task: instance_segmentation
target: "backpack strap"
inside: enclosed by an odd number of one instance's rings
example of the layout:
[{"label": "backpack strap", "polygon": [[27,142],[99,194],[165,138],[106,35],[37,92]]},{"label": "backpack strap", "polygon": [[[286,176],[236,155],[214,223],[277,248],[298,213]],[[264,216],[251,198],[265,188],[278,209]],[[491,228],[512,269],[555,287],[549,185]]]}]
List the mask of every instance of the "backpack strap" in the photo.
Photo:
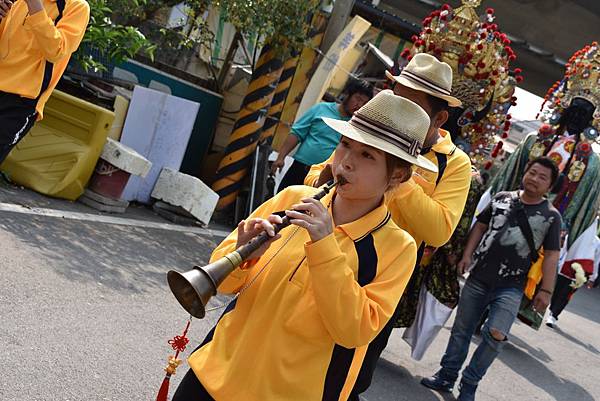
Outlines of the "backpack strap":
[{"label": "backpack strap", "polygon": [[[51,78],[52,80],[53,68],[54,64],[48,61],[46,61],[42,83],[41,87],[40,92],[36,100],[37,101],[48,88],[50,84]],[[58,16],[54,22],[55,26],[57,25],[63,16],[63,12],[65,8],[66,4],[66,0],[57,0],[56,2],[58,10]]]},{"label": "backpack strap", "polygon": [[512,205],[518,225],[527,242],[530,249],[530,257],[533,263],[537,262],[539,257],[538,252],[535,246],[532,229],[530,225],[523,205],[520,201],[519,197],[518,192],[512,192],[511,195]]}]

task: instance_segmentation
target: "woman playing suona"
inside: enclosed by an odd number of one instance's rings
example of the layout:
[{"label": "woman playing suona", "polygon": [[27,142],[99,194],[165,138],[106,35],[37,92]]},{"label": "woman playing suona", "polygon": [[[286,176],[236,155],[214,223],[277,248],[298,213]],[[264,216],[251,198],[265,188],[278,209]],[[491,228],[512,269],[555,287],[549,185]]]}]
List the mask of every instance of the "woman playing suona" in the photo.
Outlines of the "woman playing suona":
[{"label": "woman playing suona", "polygon": [[[280,400],[293,401],[346,400],[353,386],[369,343],[385,325],[392,314],[412,273],[416,257],[416,247],[413,239],[393,223],[384,202],[385,193],[410,177],[412,163],[435,172],[436,166],[419,155],[429,124],[429,116],[416,104],[387,90],[381,92],[362,108],[347,122],[324,118],[326,123],[342,134],[332,165],[334,175],[340,184],[319,201],[312,199],[319,189],[305,186],[289,187],[262,205],[214,250],[211,262],[236,249],[263,231],[274,237],[218,286],[220,293],[240,294],[228,307],[202,344],[188,359],[191,368],[181,382],[172,401],[219,400],[269,401]],[[275,235],[273,224],[282,222],[278,211],[285,211],[292,224]]]}]

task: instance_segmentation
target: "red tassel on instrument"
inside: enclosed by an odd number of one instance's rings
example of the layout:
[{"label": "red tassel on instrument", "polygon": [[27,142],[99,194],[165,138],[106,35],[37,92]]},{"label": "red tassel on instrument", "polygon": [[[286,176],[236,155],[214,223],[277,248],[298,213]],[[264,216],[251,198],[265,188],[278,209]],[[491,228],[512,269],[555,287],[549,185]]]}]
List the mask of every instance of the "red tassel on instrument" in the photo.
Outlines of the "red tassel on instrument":
[{"label": "red tassel on instrument", "polygon": [[177,367],[181,364],[181,360],[177,359],[179,353],[184,351],[189,341],[190,340],[186,337],[191,321],[191,315],[182,336],[176,336],[168,342],[176,353],[174,356],[170,356],[167,367],[165,369],[166,373],[157,396],[156,401],[168,401],[168,394],[171,376],[176,373]]},{"label": "red tassel on instrument", "polygon": [[156,401],[168,401],[168,397],[167,399],[169,388],[170,380],[170,376],[168,373],[163,380],[162,384],[160,388],[157,396]]}]

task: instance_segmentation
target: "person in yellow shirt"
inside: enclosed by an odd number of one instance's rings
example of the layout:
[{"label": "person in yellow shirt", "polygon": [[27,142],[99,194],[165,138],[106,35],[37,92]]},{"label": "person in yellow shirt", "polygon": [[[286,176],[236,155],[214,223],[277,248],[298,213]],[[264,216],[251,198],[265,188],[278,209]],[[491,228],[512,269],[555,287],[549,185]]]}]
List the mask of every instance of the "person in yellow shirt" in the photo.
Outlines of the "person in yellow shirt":
[{"label": "person in yellow shirt", "polygon": [[[219,288],[219,292],[237,294],[202,344],[188,359],[190,369],[174,394],[173,401],[230,400],[342,401],[348,399],[369,343],[389,320],[413,270],[416,257],[416,246],[413,239],[393,223],[384,201],[385,193],[410,177],[412,164],[435,172],[435,165],[419,155],[430,122],[427,114],[415,103],[386,90],[381,92],[346,121],[324,118],[325,122],[342,135],[332,165],[333,173],[340,184],[320,201],[311,198],[318,190],[304,185],[288,187],[261,206],[217,247],[210,260],[214,261],[245,243],[265,229],[273,238],[223,281]],[[282,220],[275,212],[283,210],[292,223],[275,235],[274,226]]]},{"label": "person in yellow shirt", "polygon": [[11,150],[28,132],[36,121],[42,119],[44,105],[66,68],[71,55],[78,47],[83,37],[88,23],[90,12],[89,6],[85,0],[0,0],[0,163],[2,163]]},{"label": "person in yellow shirt", "polygon": [[[396,224],[411,235],[419,248],[419,259],[425,244],[437,247],[444,245],[451,237],[461,217],[469,190],[471,178],[471,165],[469,157],[452,143],[450,133],[440,128],[449,119],[448,107],[457,107],[461,105],[460,101],[451,95],[452,83],[452,70],[449,65],[426,53],[419,53],[414,56],[398,76],[387,75],[394,83],[393,92],[420,105],[429,114],[431,122],[422,152],[423,156],[439,167],[437,174],[417,167],[413,170],[412,178],[396,188],[386,196],[387,205]],[[413,276],[392,319],[371,344],[351,399],[359,401],[359,394],[367,390],[370,385],[377,361],[385,348],[394,327],[408,327],[412,323],[416,310],[420,285],[417,275]],[[336,154],[321,164],[312,166],[304,182],[308,186],[320,185],[331,178],[331,164]]]}]

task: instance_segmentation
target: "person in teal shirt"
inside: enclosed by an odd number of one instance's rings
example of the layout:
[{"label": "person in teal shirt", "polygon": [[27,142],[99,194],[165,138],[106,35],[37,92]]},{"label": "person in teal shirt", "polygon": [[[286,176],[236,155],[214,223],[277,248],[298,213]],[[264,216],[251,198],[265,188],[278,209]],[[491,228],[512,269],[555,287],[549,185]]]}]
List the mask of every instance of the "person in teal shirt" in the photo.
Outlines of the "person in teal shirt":
[{"label": "person in teal shirt", "polygon": [[341,104],[333,102],[321,102],[312,107],[292,126],[291,131],[279,152],[278,157],[273,163],[271,169],[272,174],[281,169],[284,164],[285,157],[300,143],[297,152],[293,155],[294,161],[284,176],[279,186],[278,192],[291,185],[302,185],[305,177],[313,164],[318,164],[328,159],[340,141],[340,134],[324,123],[322,116],[342,120],[349,120],[353,113],[369,101],[373,95],[373,89],[366,81],[352,80],[347,86],[344,92],[346,96]]}]

